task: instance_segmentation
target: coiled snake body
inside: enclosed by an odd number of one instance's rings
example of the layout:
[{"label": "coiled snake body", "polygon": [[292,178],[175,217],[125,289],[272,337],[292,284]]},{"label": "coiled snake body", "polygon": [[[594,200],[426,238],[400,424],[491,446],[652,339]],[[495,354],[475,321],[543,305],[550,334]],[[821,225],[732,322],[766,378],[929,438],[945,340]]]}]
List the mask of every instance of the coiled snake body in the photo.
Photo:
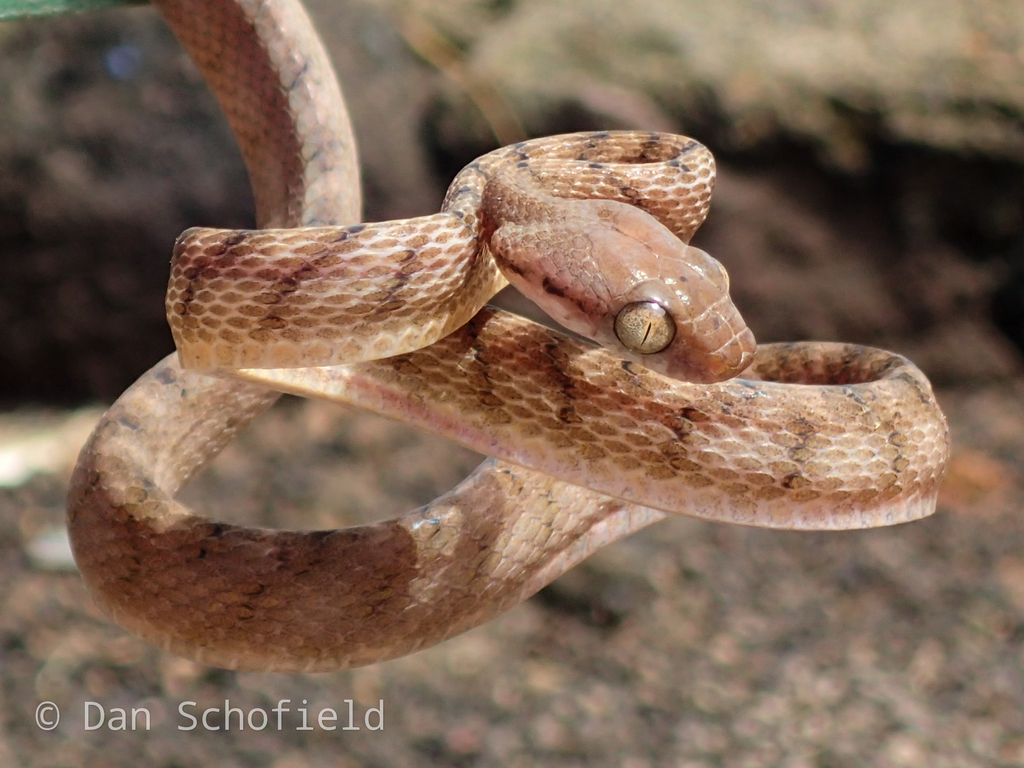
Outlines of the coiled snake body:
[{"label": "coiled snake body", "polygon": [[[337,228],[358,219],[358,181],[348,117],[330,66],[300,6],[288,0],[157,0],[220,99],[251,171],[262,232],[192,230],[178,241],[167,306],[179,351],[149,371],[113,405],[82,452],[69,495],[68,523],[77,562],[96,601],[122,626],[165,649],[206,663],[238,669],[290,671],[337,669],[412,653],[476,625],[518,603],[596,549],[671,513],[785,528],[851,528],[902,522],[931,513],[948,456],[947,426],[923,374],[898,354],[839,344],[754,345],[727,296],[727,278],[715,261],[685,244],[706,212],[713,172],[705,149],[690,140],[644,133],[565,136],[502,150],[470,165],[452,186],[442,214],[408,222]],[[196,517],[173,496],[232,436],[278,396],[266,387],[336,399],[431,429],[493,456],[452,492],[396,520],[334,531],[292,532],[239,528]],[[535,288],[559,321],[619,348],[609,352],[482,304],[504,283],[491,253],[518,285]],[[589,198],[595,193],[613,202],[581,201],[574,214],[560,198]],[[218,369],[223,378],[189,371],[182,364]],[[644,188],[671,171],[670,189]],[[665,372],[712,384],[683,383],[650,368]],[[601,253],[636,256],[607,263]],[[567,250],[581,257],[560,268]],[[668,263],[670,280],[653,274]],[[534,272],[538,260],[555,271]]]}]

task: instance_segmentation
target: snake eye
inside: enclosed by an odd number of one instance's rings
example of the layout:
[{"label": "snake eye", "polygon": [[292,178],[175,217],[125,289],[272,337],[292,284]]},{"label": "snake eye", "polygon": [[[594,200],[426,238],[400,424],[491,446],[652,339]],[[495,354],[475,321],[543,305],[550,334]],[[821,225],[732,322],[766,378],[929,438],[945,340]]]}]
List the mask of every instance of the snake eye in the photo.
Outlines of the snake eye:
[{"label": "snake eye", "polygon": [[615,319],[614,328],[617,338],[630,351],[641,354],[652,354],[664,350],[671,342],[675,334],[675,324],[666,309],[654,301],[642,301],[628,304],[620,310]]}]

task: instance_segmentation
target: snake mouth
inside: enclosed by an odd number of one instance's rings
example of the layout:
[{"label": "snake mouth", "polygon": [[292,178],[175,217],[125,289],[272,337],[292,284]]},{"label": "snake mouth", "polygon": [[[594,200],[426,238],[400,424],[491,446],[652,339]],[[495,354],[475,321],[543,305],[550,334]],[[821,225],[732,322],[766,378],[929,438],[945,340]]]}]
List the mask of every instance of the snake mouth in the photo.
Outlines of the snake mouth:
[{"label": "snake mouth", "polygon": [[695,383],[716,383],[736,377],[749,367],[755,357],[757,345],[754,335],[745,325],[742,331],[736,335],[724,346],[703,361],[703,367],[707,377]]}]

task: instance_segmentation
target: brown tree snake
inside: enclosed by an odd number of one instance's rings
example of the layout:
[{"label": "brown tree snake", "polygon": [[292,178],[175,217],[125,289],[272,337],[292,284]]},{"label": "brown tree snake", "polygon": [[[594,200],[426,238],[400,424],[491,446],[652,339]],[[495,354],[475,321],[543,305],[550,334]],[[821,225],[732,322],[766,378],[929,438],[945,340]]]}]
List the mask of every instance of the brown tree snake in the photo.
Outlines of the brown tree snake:
[{"label": "brown tree snake", "polygon": [[[243,670],[318,671],[367,664],[419,650],[480,624],[522,601],[600,547],[673,513],[776,528],[825,529],[868,527],[911,520],[931,513],[950,450],[947,427],[924,374],[899,355],[851,345],[816,343],[754,346],[727,296],[727,277],[714,261],[685,244],[706,211],[714,171],[704,149],[691,140],[641,133],[576,135],[511,147],[472,163],[452,186],[443,213],[396,224],[329,228],[360,221],[355,147],[343,99],[326,55],[298,0],[153,0],[206,77],[229,119],[251,174],[261,232],[188,231],[178,242],[168,297],[168,312],[184,363],[219,370],[217,377],[185,369],[173,354],[142,376],[107,412],[84,448],[72,479],[67,519],[75,557],[93,598],[119,625],[165,650],[209,664]],[[278,397],[278,390],[327,397],[433,430],[493,456],[450,493],[395,520],[331,531],[290,532],[243,528],[199,518],[174,496],[234,435]],[[697,298],[673,297],[655,280],[637,294],[630,285],[648,280],[647,267],[633,267],[625,294],[602,283],[571,296],[571,284],[591,267],[540,277],[519,252],[550,262],[565,251],[612,250],[627,262],[632,247],[668,263],[681,251],[692,265],[672,272]],[[505,281],[486,252],[503,252],[513,283],[540,284],[555,317],[622,348],[607,351],[483,304]],[[584,202],[561,221],[562,198],[593,196],[619,202]],[[660,318],[676,299],[699,306],[690,317]],[[678,174],[665,193],[655,184],[668,171]],[[452,266],[451,252],[469,250],[469,257]],[[699,381],[686,384],[649,368]]]}]

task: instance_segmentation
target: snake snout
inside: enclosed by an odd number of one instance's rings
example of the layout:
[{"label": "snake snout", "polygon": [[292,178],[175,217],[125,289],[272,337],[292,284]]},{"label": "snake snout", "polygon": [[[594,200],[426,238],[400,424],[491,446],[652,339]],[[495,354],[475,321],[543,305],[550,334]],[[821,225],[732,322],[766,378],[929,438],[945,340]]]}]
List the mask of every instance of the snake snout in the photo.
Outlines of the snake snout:
[{"label": "snake snout", "polygon": [[672,378],[695,383],[717,383],[737,376],[751,364],[757,346],[754,336],[730,301],[726,299],[729,311],[722,315],[700,317],[700,322],[684,324],[680,329],[672,350],[667,350],[663,360],[646,363],[650,367]]},{"label": "snake snout", "polygon": [[720,348],[700,358],[697,365],[701,372],[701,378],[695,378],[689,379],[697,383],[714,383],[726,380],[737,376],[751,364],[757,345],[753,335],[749,328],[744,324],[741,331],[733,334]]}]

